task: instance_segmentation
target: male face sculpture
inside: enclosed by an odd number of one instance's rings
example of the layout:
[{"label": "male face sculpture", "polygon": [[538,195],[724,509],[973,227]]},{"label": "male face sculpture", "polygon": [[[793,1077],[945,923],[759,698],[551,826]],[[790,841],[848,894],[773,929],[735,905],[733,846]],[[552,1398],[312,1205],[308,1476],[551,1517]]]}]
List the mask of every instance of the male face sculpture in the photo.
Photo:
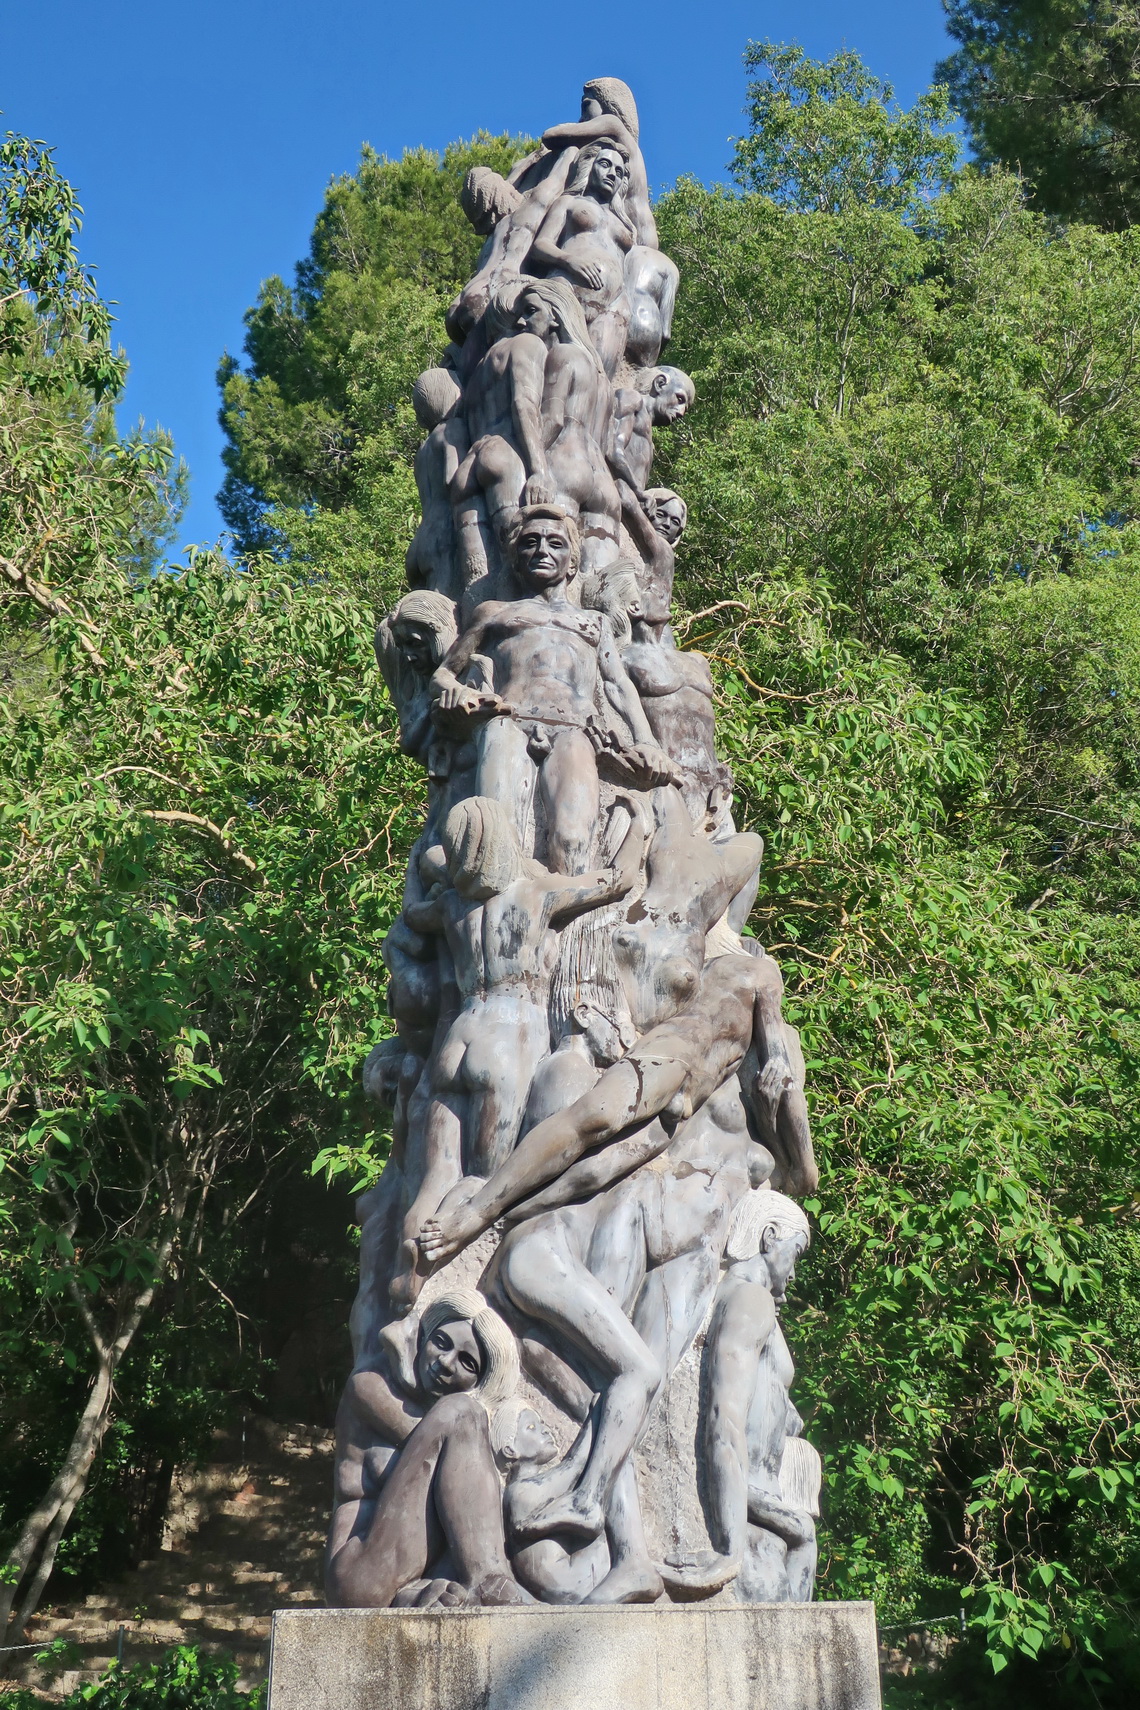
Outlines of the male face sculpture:
[{"label": "male face sculpture", "polygon": [[527,587],[536,593],[565,584],[574,575],[569,534],[555,518],[536,517],[526,523],[515,544],[514,559],[516,574]]},{"label": "male face sculpture", "polygon": [[657,424],[664,425],[674,423],[683,417],[689,405],[689,393],[677,370],[661,367],[655,374],[651,389],[654,419]]},{"label": "male face sculpture", "polygon": [[464,1320],[456,1320],[437,1327],[421,1344],[416,1363],[417,1377],[422,1390],[436,1398],[473,1389],[479,1380],[482,1370],[482,1353],[470,1323]]},{"label": "male face sculpture", "polygon": [[794,1279],[796,1263],[805,1249],[806,1244],[800,1235],[782,1235],[772,1228],[764,1233],[761,1250],[767,1265],[771,1282],[772,1297],[777,1306],[784,1304],[787,1288]]}]

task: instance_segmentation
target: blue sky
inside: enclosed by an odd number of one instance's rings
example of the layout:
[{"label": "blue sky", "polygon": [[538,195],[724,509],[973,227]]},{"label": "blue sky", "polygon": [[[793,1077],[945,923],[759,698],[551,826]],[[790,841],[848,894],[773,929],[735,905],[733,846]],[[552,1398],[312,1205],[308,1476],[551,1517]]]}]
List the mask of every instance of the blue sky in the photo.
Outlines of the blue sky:
[{"label": "blue sky", "polygon": [[600,74],[622,76],[636,91],[650,182],[661,188],[688,171],[710,182],[724,177],[730,138],[741,130],[745,82],[740,56],[748,39],[796,40],[819,58],[851,46],[909,103],[929,82],[935,61],[948,50],[941,0],[822,0],[796,5],[783,0],[631,0],[613,7],[486,0],[322,0],[195,0],[181,7],[128,0],[54,0],[49,10],[22,0],[0,0],[0,126],[47,140],[85,205],[82,258],[97,267],[102,292],[116,302],[117,332],[132,364],[122,419],[162,423],[191,467],[191,501],[181,540],[213,540],[222,526],[213,499],[221,478],[215,370],[223,350],[240,350],[243,314],[268,274],[293,276],[330,176],[352,170],[364,140],[390,156],[418,144],[437,147],[479,129],[536,132],[575,115],[582,81]]}]

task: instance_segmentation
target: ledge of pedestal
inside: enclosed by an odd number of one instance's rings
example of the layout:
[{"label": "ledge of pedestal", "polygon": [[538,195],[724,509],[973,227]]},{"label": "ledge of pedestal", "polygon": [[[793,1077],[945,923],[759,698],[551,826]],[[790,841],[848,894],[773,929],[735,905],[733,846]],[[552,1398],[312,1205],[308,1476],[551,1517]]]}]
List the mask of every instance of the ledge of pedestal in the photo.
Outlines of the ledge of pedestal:
[{"label": "ledge of pedestal", "polygon": [[286,1610],[274,1615],[268,1710],[881,1710],[874,1605],[826,1602],[803,1605],[548,1607],[448,1611]]}]

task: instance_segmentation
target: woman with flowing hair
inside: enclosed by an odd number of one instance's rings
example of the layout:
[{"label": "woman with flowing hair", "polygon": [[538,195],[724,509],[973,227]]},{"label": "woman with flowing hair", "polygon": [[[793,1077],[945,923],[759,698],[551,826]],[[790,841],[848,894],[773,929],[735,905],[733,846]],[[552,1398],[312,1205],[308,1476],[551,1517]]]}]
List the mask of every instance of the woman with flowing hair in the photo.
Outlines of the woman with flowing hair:
[{"label": "woman with flowing hair", "polygon": [[343,1395],[337,1421],[335,1509],[326,1565],[326,1587],[330,1606],[383,1608],[526,1603],[534,1600],[515,1580],[505,1549],[500,1482],[490,1438],[490,1416],[518,1387],[519,1369],[515,1340],[501,1318],[472,1290],[451,1287],[430,1303],[419,1322],[413,1369],[404,1369],[395,1342],[381,1335],[375,1353],[357,1364]]},{"label": "woman with flowing hair", "polygon": [[623,151],[612,142],[598,141],[581,149],[565,191],[551,206],[539,228],[525,265],[528,270],[570,283],[584,309],[591,337],[608,377],[613,378],[624,353],[631,307],[625,289],[625,260],[636,241],[637,233],[623,205],[629,170]]}]

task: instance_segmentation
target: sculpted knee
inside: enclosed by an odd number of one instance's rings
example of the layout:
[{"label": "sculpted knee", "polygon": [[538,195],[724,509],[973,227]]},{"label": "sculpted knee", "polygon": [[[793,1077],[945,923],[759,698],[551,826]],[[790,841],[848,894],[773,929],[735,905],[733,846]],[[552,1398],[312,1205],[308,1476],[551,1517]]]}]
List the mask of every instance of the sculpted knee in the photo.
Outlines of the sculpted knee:
[{"label": "sculpted knee", "polygon": [[463,1392],[444,1396],[434,1403],[424,1422],[431,1424],[440,1435],[446,1434],[449,1438],[461,1437],[473,1441],[481,1439],[489,1443],[489,1428],[486,1410],[480,1401],[470,1393]]}]

